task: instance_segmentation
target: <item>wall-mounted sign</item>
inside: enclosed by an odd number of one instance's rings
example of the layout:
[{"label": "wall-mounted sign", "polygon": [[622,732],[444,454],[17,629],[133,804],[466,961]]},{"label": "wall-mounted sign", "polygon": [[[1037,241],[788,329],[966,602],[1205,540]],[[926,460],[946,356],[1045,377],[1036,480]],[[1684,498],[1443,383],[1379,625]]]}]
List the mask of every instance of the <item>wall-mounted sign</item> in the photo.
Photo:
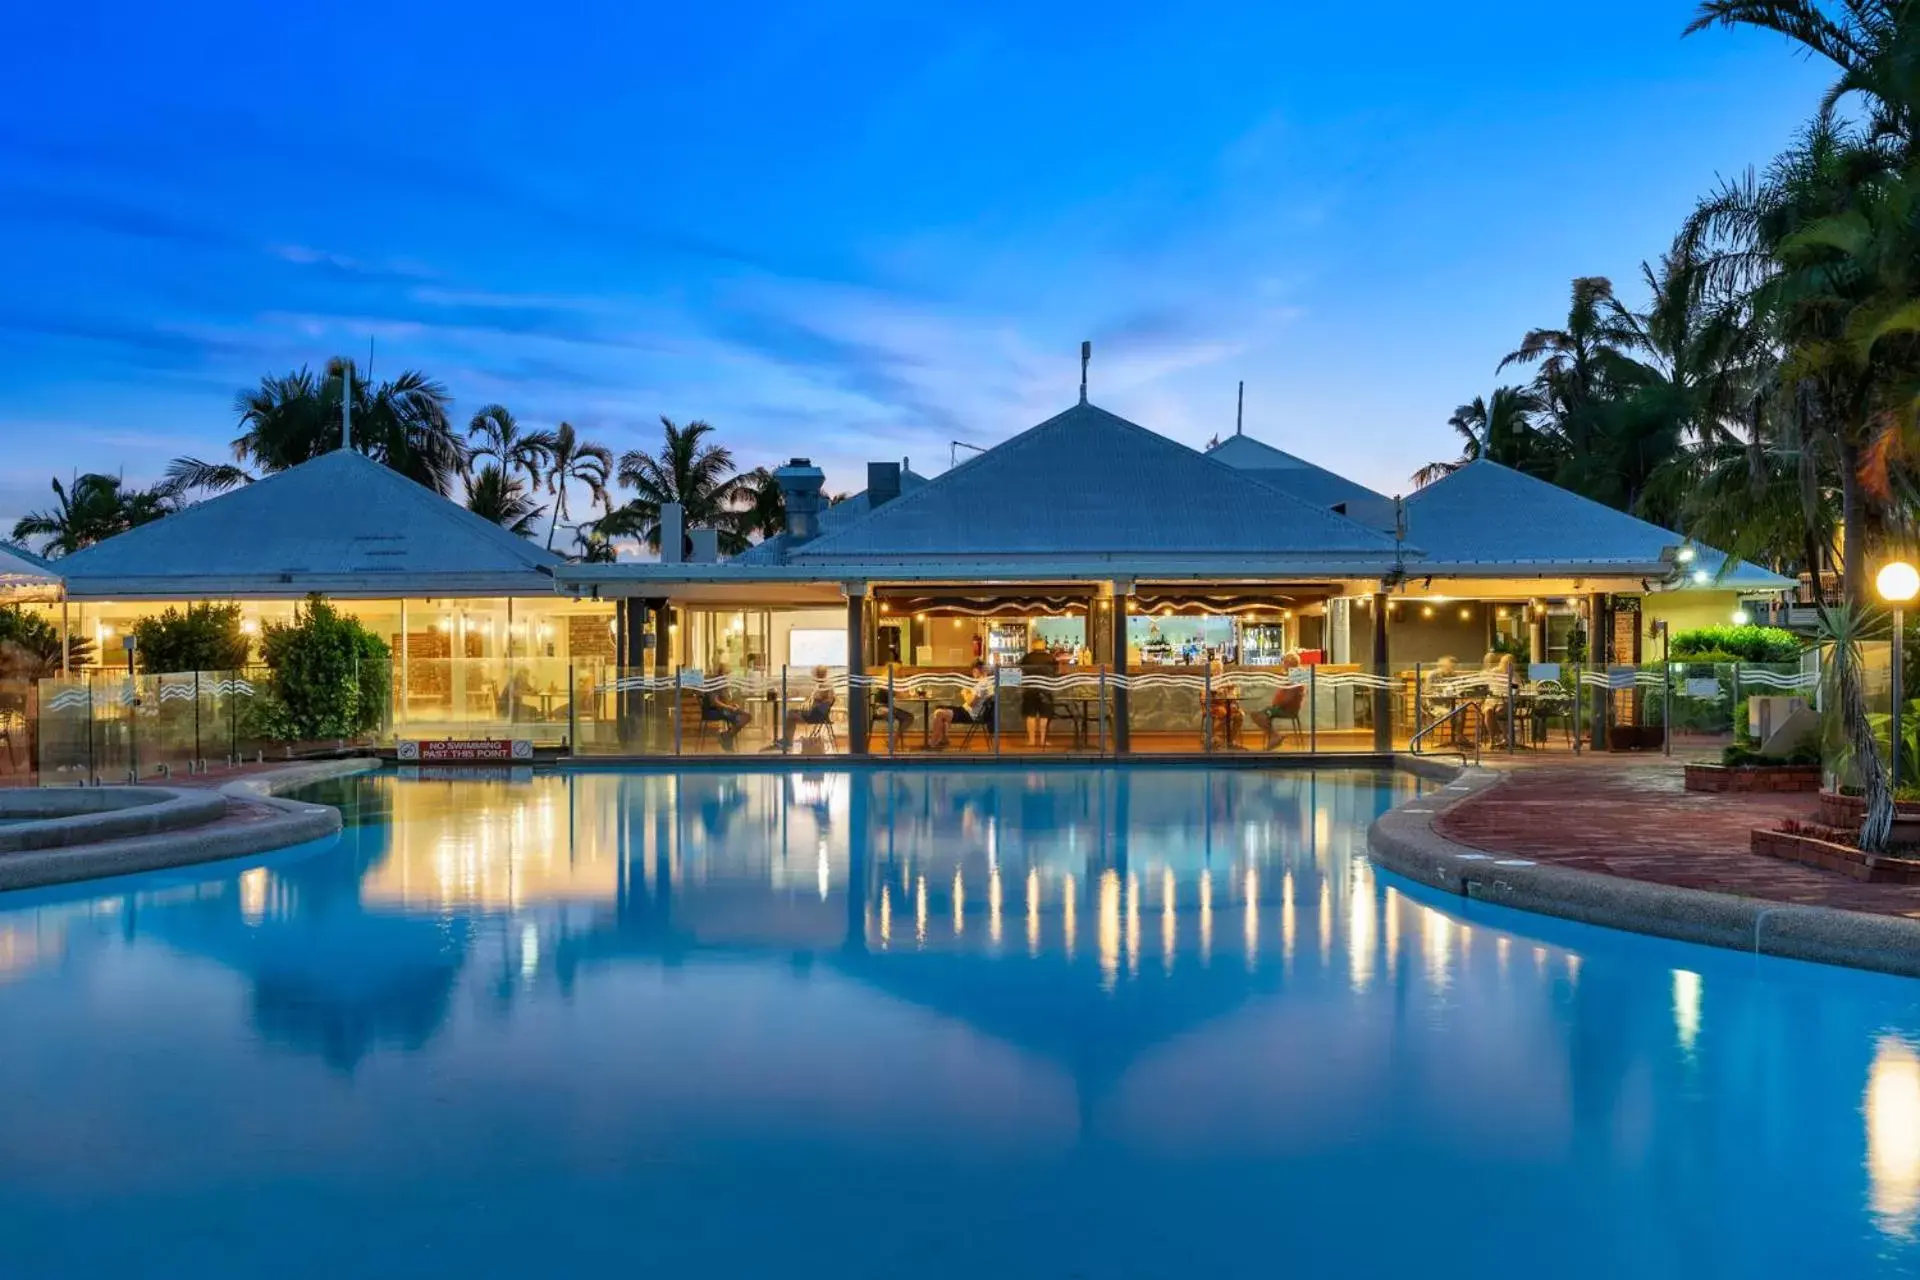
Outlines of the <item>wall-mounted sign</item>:
[{"label": "wall-mounted sign", "polygon": [[402,740],[397,745],[396,754],[400,761],[410,764],[457,764],[498,763],[533,760],[533,746],[530,740]]}]

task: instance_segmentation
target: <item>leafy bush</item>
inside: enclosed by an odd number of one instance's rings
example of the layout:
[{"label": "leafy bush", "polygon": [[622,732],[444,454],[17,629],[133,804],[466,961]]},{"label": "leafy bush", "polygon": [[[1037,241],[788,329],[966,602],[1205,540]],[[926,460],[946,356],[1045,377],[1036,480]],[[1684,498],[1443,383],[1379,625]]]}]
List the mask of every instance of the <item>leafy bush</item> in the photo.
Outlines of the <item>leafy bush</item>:
[{"label": "leafy bush", "polygon": [[[17,679],[41,679],[57,674],[60,664],[60,640],[58,628],[37,614],[28,612],[16,605],[0,606],[0,678]],[[92,643],[69,637],[69,653],[72,667],[83,665],[91,659]]]},{"label": "leafy bush", "polygon": [[1724,749],[1721,762],[1729,767],[1762,766],[1766,765],[1817,766],[1823,762],[1817,740],[1810,736],[1784,756],[1767,756],[1750,746],[1737,744]]},{"label": "leafy bush", "polygon": [[1674,634],[1671,639],[1670,657],[1692,661],[1784,663],[1796,662],[1806,646],[1800,637],[1785,629],[1753,625],[1720,625],[1699,628]]},{"label": "leafy bush", "polygon": [[255,701],[248,730],[257,735],[284,741],[359,737],[382,725],[388,704],[390,685],[390,653],[386,643],[351,616],[342,615],[320,595],[313,595],[289,625],[269,625],[262,641],[263,658],[270,670],[265,694]]},{"label": "leafy bush", "polygon": [[184,612],[170,607],[160,614],[139,620],[132,629],[138,657],[145,671],[156,673],[233,670],[248,665],[251,644],[241,630],[241,605],[231,604],[188,605]]}]

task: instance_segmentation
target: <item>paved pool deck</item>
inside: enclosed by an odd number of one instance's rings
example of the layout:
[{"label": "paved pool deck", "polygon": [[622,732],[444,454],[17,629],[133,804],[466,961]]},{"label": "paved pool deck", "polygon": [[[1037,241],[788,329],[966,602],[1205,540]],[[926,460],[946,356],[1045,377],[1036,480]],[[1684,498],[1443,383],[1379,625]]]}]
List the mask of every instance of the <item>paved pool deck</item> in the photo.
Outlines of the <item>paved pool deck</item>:
[{"label": "paved pool deck", "polygon": [[1920,885],[1864,884],[1836,874],[1750,853],[1749,832],[1787,818],[1809,818],[1815,798],[1802,794],[1698,794],[1685,792],[1678,763],[1614,763],[1544,764],[1506,770],[1504,780],[1437,815],[1433,830],[1468,848],[1652,883],[1797,904],[1920,918]]}]

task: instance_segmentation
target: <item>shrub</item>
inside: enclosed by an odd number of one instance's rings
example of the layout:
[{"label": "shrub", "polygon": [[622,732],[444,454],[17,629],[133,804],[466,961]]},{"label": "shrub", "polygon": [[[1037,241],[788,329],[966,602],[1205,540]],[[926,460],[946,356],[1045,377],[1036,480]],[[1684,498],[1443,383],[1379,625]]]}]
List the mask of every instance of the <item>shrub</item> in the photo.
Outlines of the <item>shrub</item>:
[{"label": "shrub", "polygon": [[[60,666],[60,638],[58,629],[49,621],[16,605],[0,606],[0,679],[42,679],[56,674]],[[85,665],[91,658],[92,646],[90,642],[69,637],[69,654],[72,666]]]},{"label": "shrub", "polygon": [[251,644],[241,630],[241,605],[231,604],[188,605],[184,612],[170,607],[158,615],[141,619],[132,628],[137,654],[144,670],[154,673],[233,670],[248,665]]},{"label": "shrub", "polygon": [[256,734],[281,740],[299,740],[359,737],[383,724],[390,689],[390,654],[386,643],[351,616],[342,615],[320,595],[313,595],[288,625],[269,625],[262,642],[263,657],[270,670],[265,695],[256,701],[249,728]]},{"label": "shrub", "polygon": [[1797,661],[1806,646],[1799,636],[1784,629],[1753,625],[1723,625],[1698,628],[1673,634],[1669,656],[1677,660],[1729,662],[1791,663]]}]

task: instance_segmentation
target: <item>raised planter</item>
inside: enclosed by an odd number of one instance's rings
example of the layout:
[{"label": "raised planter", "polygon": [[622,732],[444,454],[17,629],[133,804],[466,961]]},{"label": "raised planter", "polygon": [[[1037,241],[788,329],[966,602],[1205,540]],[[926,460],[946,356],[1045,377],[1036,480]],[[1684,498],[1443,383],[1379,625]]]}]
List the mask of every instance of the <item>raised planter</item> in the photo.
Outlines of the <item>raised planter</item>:
[{"label": "raised planter", "polygon": [[[1864,819],[1865,802],[1863,797],[1822,790],[1818,796],[1818,822],[1831,827],[1857,829]],[[1908,801],[1896,803],[1896,815],[1889,843],[1901,847],[1920,847],[1920,803]]]},{"label": "raised planter", "polygon": [[1818,791],[1821,785],[1821,768],[1816,765],[1754,765],[1732,766],[1705,764],[1684,765],[1684,789],[1690,792],[1707,793],[1810,793]]},{"label": "raised planter", "polygon": [[1754,853],[1842,874],[1861,882],[1920,884],[1920,859],[1868,855],[1853,846],[1802,833],[1756,828],[1751,834],[1750,847]]}]

